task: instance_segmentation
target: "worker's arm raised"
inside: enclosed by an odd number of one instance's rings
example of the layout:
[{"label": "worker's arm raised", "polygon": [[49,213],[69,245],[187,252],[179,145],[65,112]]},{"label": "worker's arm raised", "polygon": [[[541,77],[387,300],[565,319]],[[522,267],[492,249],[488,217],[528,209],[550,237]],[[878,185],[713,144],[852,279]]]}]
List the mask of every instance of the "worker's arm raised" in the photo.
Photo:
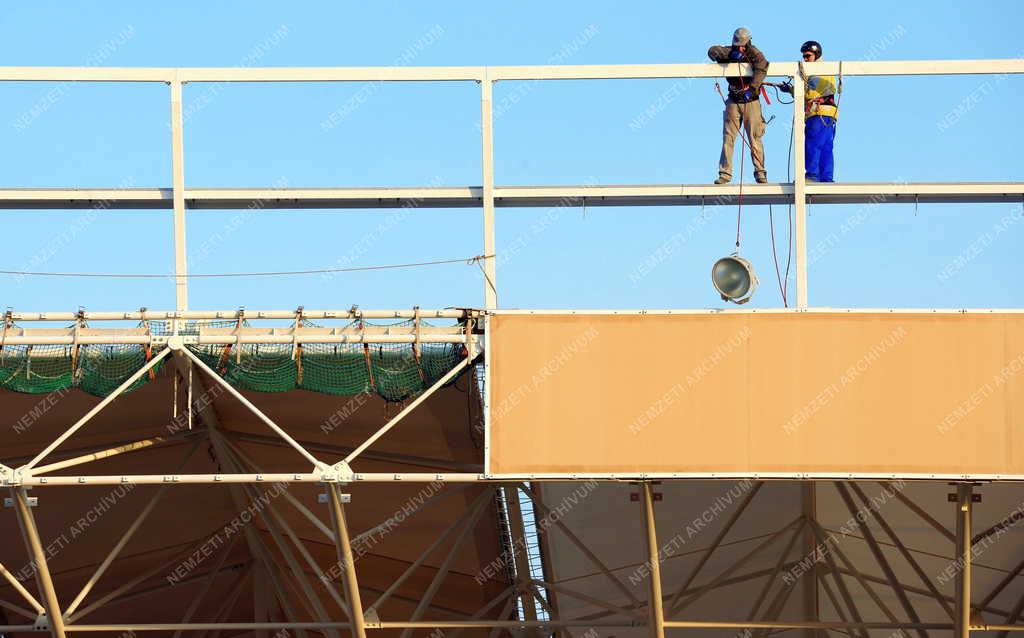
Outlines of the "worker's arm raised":
[{"label": "worker's arm raised", "polygon": [[708,51],[708,56],[713,62],[723,63],[730,62],[730,55],[731,47],[727,46],[720,46],[716,45],[710,47]]}]

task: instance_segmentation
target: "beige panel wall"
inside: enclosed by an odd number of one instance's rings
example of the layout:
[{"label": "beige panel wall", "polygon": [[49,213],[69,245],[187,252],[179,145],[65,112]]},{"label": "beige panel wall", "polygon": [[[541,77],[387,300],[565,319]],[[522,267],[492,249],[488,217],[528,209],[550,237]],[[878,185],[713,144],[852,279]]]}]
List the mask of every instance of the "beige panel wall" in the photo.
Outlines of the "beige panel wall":
[{"label": "beige panel wall", "polygon": [[710,315],[495,315],[490,325],[491,402],[490,441],[491,473],[656,472],[851,472],[1024,474],[1023,437],[1014,430],[1024,429],[1024,314],[859,314],[845,313],[767,314],[745,313]]}]

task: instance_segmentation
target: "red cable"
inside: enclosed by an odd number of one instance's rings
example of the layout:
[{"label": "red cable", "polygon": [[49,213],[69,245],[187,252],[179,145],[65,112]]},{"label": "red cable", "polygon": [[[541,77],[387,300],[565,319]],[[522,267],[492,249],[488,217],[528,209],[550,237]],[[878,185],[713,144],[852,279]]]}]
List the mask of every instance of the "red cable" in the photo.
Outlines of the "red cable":
[{"label": "red cable", "polygon": [[[776,250],[776,241],[774,231],[773,213],[772,210],[771,205],[769,205],[769,213],[772,254],[778,283],[784,306],[788,308],[787,295],[787,290],[783,283]],[[787,271],[787,281],[788,279],[788,269]]]},{"label": "red cable", "polygon": [[[737,224],[736,240],[735,242],[737,253],[738,254],[740,250],[740,235],[742,208],[743,186],[745,158],[744,148],[741,146],[741,162],[740,177],[738,199]],[[743,138],[742,131],[739,135]]]}]

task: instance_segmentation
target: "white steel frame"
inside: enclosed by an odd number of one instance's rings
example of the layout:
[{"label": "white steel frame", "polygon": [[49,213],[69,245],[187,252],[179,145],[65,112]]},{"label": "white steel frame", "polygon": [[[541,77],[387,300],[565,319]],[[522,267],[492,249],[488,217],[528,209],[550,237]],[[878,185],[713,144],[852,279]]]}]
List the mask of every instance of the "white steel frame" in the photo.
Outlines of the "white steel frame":
[{"label": "white steel frame", "polygon": [[[1007,615],[1007,624],[984,624],[971,620],[971,530],[972,482],[1024,479],[1020,476],[939,474],[913,475],[826,473],[811,474],[693,473],[494,476],[484,472],[354,473],[347,464],[443,384],[435,384],[343,461],[331,466],[250,403],[242,401],[284,444],[297,450],[312,465],[307,473],[261,474],[223,434],[212,410],[199,410],[208,436],[234,472],[204,475],[48,476],[49,472],[168,442],[160,437],[73,456],[44,466],[36,465],[130,385],[128,381],[30,461],[16,468],[0,466],[0,483],[11,491],[29,554],[36,557],[39,599],[22,588],[16,589],[38,616],[34,624],[1,626],[0,631],[42,631],[61,638],[66,632],[179,631],[242,629],[257,631],[281,629],[336,631],[343,628],[362,638],[368,630],[466,628],[556,631],[571,627],[649,627],[652,638],[664,638],[664,628],[832,629],[954,630],[962,638],[972,631],[1017,631],[1024,600]],[[304,342],[465,343],[472,357],[488,337],[487,320],[497,309],[495,208],[570,205],[607,206],[730,205],[740,196],[737,185],[505,186],[495,185],[492,99],[494,82],[513,80],[720,78],[751,74],[747,65],[663,64],[570,66],[296,68],[194,68],[0,67],[0,81],[162,82],[170,86],[172,178],[170,188],[0,189],[0,209],[64,209],[73,208],[168,209],[174,212],[175,310],[158,312],[7,313],[6,322],[75,321],[75,330],[15,328],[4,331],[0,344],[136,343],[166,346],[159,356],[204,367],[184,347],[196,343],[299,343]],[[670,619],[674,601],[685,592],[684,606],[713,586],[680,589],[667,607],[662,605],[652,481],[664,479],[728,479],[830,481],[898,479],[957,482],[957,550],[964,561],[954,599],[943,598],[935,589],[914,591],[935,597],[951,612],[950,623],[901,622],[887,611],[889,622],[862,621],[851,604],[853,622],[785,621],[777,619],[786,598],[776,598],[762,617],[739,622]],[[419,620],[428,596],[410,621],[382,621],[371,604],[363,617],[340,485],[356,482],[491,482],[484,496],[500,485],[520,486],[519,481],[639,480],[643,507],[646,556],[652,567],[649,590],[656,593],[645,614],[639,601],[626,607],[604,602],[607,613],[624,615],[626,620],[553,618],[549,621],[504,620],[513,606],[507,603],[501,620],[481,620],[481,616],[505,598],[531,594],[513,586],[472,617],[458,621]],[[131,582],[75,614],[88,589],[62,611],[46,566],[26,489],[35,486],[226,483],[240,504],[255,493],[257,483],[317,483],[327,485],[333,532],[319,525],[337,547],[344,574],[343,590],[349,619],[294,622],[291,609],[284,609],[287,621],[245,623],[221,622],[230,610],[230,597],[215,622],[190,622],[198,598],[180,624],[89,625],[78,622],[85,613],[132,588]],[[481,85],[482,185],[435,188],[188,188],[185,183],[182,104],[183,85],[204,82],[359,82],[364,81],[475,81]],[[255,203],[269,209],[436,207],[479,207],[483,216],[484,310],[398,311],[189,311],[185,229],[187,210],[249,208]],[[803,177],[803,83],[796,81],[793,111],[795,180],[791,183],[743,185],[743,196],[752,204],[794,204],[797,300],[795,309],[739,310],[593,311],[608,314],[676,314],[732,312],[876,312],[808,308],[806,204],[912,202],[1024,202],[1024,183],[806,184]],[[1023,60],[772,63],[771,75],[795,77],[840,73],[849,76],[1024,74]],[[429,318],[464,319],[469,329],[300,329],[298,319]],[[198,336],[177,333],[185,320],[294,319],[292,329],[202,330]],[[85,328],[85,321],[170,320],[175,330],[168,336]],[[282,590],[265,545],[250,537],[254,563],[242,566],[234,597],[259,561],[279,595]],[[803,516],[776,533],[804,534],[810,547],[822,533],[809,504]],[[873,578],[899,592],[903,585],[858,572],[843,559],[845,570],[830,561],[833,576],[852,575],[864,586]],[[297,540],[277,514],[264,520],[282,550],[285,534]],[[126,533],[86,588],[90,587],[144,517],[152,503]],[[899,312],[1023,312],[1019,310],[947,310],[900,310]],[[32,618],[33,612],[5,602],[4,608]],[[485,469],[489,463],[489,433],[485,433]],[[549,585],[526,576],[532,589]],[[457,520],[444,534],[453,534],[462,522]],[[562,525],[579,548],[590,551]],[[788,566],[780,559],[772,574]],[[722,575],[714,586],[733,581]],[[448,378],[470,364],[468,358]],[[994,592],[980,606],[985,612]],[[938,521],[928,521],[949,535]]]},{"label": "white steel frame", "polygon": [[[598,65],[459,67],[185,68],[16,67],[0,67],[0,81],[164,82],[170,86],[172,178],[171,189],[0,189],[0,208],[63,208],[89,206],[102,201],[106,207],[174,209],[174,237],[176,310],[188,310],[185,208],[235,208],[259,201],[262,208],[394,207],[401,206],[481,206],[483,216],[484,308],[497,308],[494,210],[496,206],[546,206],[575,199],[589,205],[626,205],[731,204],[739,194],[738,186],[663,185],[532,187],[496,187],[493,160],[494,138],[492,96],[494,82],[516,80],[724,78],[751,74],[749,64],[652,64],[648,65]],[[474,81],[480,84],[482,187],[346,189],[185,189],[182,102],[183,84],[210,82],[350,82],[354,81]],[[807,307],[807,260],[806,203],[842,203],[894,201],[979,202],[1024,200],[1024,183],[887,184],[807,184],[799,167],[803,166],[803,81],[794,82],[793,120],[795,177],[793,183],[745,186],[749,203],[794,203],[795,212],[797,307]],[[848,77],[873,76],[996,74],[1024,74],[1024,59],[1001,60],[898,61],[874,62],[778,62],[770,64],[771,75],[804,78],[809,74],[841,74]]]}]

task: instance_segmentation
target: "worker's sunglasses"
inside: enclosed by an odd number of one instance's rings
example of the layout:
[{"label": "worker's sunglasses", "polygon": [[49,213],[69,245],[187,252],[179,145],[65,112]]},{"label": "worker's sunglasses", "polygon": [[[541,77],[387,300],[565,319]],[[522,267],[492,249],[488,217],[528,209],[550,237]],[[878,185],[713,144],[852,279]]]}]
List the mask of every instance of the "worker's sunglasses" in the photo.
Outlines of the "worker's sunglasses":
[{"label": "worker's sunglasses", "polygon": [[803,59],[806,60],[811,60],[814,58],[814,54],[810,52],[807,52],[803,53]]}]

